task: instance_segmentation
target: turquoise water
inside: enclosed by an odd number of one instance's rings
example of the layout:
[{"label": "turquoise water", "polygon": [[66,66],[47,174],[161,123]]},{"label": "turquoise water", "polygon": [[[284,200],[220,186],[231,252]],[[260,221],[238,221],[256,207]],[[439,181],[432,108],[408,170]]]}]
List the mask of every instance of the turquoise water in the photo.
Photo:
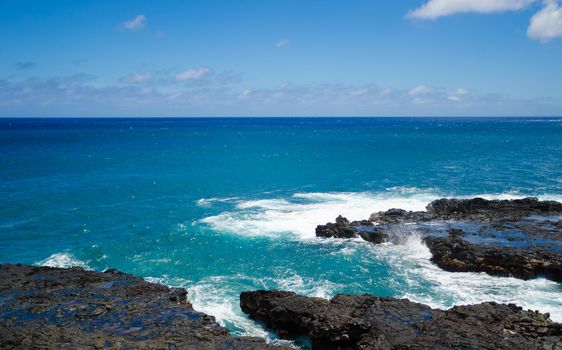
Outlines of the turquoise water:
[{"label": "turquoise water", "polygon": [[239,291],[260,288],[279,288],[327,298],[339,292],[405,297],[441,308],[487,300],[517,303],[525,307],[551,312],[553,318],[562,321],[562,285],[544,280],[525,281],[467,273],[446,273],[429,263],[429,253],[414,233],[405,228],[399,233],[410,238],[403,245],[374,246],[362,241],[316,240],[314,226],[333,220],[339,213],[352,219],[366,219],[371,212],[392,208],[421,209],[431,200],[443,196],[484,196],[488,198],[511,198],[530,194],[546,199],[562,199],[562,120],[534,118],[518,119],[432,119],[386,118],[257,119],[0,119],[0,261],[62,266],[78,265],[95,270],[115,268],[166,284],[186,287],[196,308],[213,315],[235,333],[273,337],[243,315],[237,305]]}]

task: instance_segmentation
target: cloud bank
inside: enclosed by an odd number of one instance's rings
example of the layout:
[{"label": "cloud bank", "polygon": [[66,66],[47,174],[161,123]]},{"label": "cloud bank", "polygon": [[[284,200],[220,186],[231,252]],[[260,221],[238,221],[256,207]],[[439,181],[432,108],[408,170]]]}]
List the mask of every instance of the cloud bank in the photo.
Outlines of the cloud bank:
[{"label": "cloud bank", "polygon": [[[402,116],[509,115],[552,115],[562,107],[562,101],[514,99],[495,94],[483,94],[461,87],[450,89],[424,85],[414,86],[408,89],[383,88],[373,84],[360,85],[335,83],[297,84],[286,83],[271,87],[252,88],[246,85],[236,74],[229,72],[214,72],[210,69],[193,68],[179,73],[168,70],[124,74],[115,84],[102,85],[94,76],[83,74],[45,78],[32,78],[20,80],[6,79],[0,81],[0,116],[201,116],[381,116],[398,115]],[[177,80],[178,76],[186,80]]]}]

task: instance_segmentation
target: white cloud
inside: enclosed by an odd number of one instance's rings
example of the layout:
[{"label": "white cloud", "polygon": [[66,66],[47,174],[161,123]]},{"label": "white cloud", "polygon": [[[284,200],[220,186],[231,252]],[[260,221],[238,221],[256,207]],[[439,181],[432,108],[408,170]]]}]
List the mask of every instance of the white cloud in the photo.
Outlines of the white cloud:
[{"label": "white cloud", "polygon": [[425,95],[429,94],[433,92],[433,89],[423,85],[421,85],[409,90],[408,94],[411,96],[416,96]]},{"label": "white cloud", "polygon": [[119,81],[123,83],[129,84],[133,84],[144,83],[151,81],[153,78],[153,74],[150,72],[138,72],[140,73],[135,73],[129,74],[120,78]]},{"label": "white cloud", "polygon": [[278,48],[281,48],[291,43],[291,40],[286,38],[281,40],[277,42],[276,42],[275,46]]},{"label": "white cloud", "polygon": [[411,18],[426,19],[435,19],[443,16],[447,16],[460,13],[467,13],[471,12],[480,13],[495,13],[520,10],[525,8],[538,0],[430,0],[420,7],[408,13],[407,17]]},{"label": "white cloud", "polygon": [[142,28],[146,26],[146,18],[143,14],[137,16],[131,20],[123,22],[122,26],[126,29],[131,30],[137,30]]},{"label": "white cloud", "polygon": [[203,67],[199,67],[199,68],[190,69],[176,74],[176,80],[180,81],[195,80],[201,79],[211,73],[211,69]]},{"label": "white cloud", "polygon": [[458,88],[457,90],[449,94],[447,98],[452,101],[459,101],[464,97],[470,93],[469,91],[463,88]]},{"label": "white cloud", "polygon": [[562,8],[557,0],[545,0],[543,8],[531,18],[529,27],[527,33],[529,37],[543,42],[547,42],[559,37],[562,37]]}]

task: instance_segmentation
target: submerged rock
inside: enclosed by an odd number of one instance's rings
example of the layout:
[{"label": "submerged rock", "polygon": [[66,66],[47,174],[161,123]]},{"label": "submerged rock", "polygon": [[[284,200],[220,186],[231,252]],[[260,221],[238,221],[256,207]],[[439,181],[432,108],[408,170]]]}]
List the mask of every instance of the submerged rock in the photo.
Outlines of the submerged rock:
[{"label": "submerged rock", "polygon": [[522,248],[491,246],[472,244],[454,235],[447,237],[428,237],[423,240],[432,253],[432,261],[444,270],[455,272],[484,272],[495,275],[510,276],[526,280],[538,277],[545,277],[557,282],[562,282],[562,253],[534,248]]},{"label": "submerged rock", "polygon": [[86,271],[80,268],[65,269],[2,264],[0,268],[0,348],[42,349],[111,348],[144,349],[271,349],[278,348],[267,344],[263,339],[230,336],[227,330],[216,323],[212,316],[195,311],[187,299],[187,291],[182,288],[171,288],[147,282],[140,278],[113,270],[102,273]]},{"label": "submerged rock", "polygon": [[283,338],[293,338],[304,335],[310,337],[313,349],[373,349],[496,349],[523,350],[534,349],[562,349],[562,324],[551,322],[549,315],[523,309],[512,304],[506,305],[491,302],[468,306],[460,306],[447,310],[437,310],[425,305],[411,302],[405,299],[383,298],[366,295],[357,296],[349,295],[336,295],[332,300],[299,296],[292,292],[272,291],[243,292],[240,296],[240,306],[250,317],[263,323]]}]

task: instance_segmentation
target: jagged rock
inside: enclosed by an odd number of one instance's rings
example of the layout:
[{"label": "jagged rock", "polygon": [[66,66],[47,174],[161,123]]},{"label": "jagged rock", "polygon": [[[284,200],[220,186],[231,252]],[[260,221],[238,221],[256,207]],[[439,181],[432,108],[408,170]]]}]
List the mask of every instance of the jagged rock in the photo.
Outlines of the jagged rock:
[{"label": "jagged rock", "polygon": [[228,336],[228,331],[216,323],[213,317],[196,311],[187,300],[187,291],[181,287],[172,289],[114,270],[108,270],[103,273],[85,271],[80,268],[64,269],[2,264],[0,268],[0,349],[86,349],[101,348],[154,349],[270,349],[278,348],[267,344],[263,339]]},{"label": "jagged rock", "polygon": [[[372,214],[368,221],[372,223],[368,230],[358,228],[367,226],[364,221],[351,223],[340,215],[336,222],[318,226],[315,233],[320,237],[351,238],[360,237],[365,240],[377,244],[390,241],[399,243],[401,233],[405,230],[412,230],[423,236],[427,236],[426,241],[433,255],[433,261],[442,268],[451,271],[487,272],[491,274],[528,279],[542,276],[555,281],[561,282],[562,222],[558,217],[562,212],[562,204],[554,201],[541,201],[533,197],[511,200],[487,200],[482,198],[464,199],[439,199],[428,204],[425,212],[417,212],[394,209]],[[469,234],[477,241],[477,236],[483,237],[489,242],[498,242],[493,246],[468,243],[457,237],[467,235],[464,230],[453,227],[460,222],[478,228]],[[435,233],[433,227],[445,227],[451,239],[430,237]],[[515,248],[504,242],[525,242],[531,249]],[[442,231],[436,235],[442,235]]]},{"label": "jagged rock", "polygon": [[326,238],[355,238],[360,237],[365,240],[375,244],[379,244],[388,241],[389,237],[388,235],[384,233],[381,227],[375,227],[371,221],[366,220],[349,222],[349,220],[341,216],[336,217],[335,223],[328,223],[325,225],[318,225],[316,229],[316,236]]},{"label": "jagged rock", "polygon": [[562,204],[554,201],[540,201],[534,197],[527,197],[527,198],[508,200],[487,200],[482,198],[464,199],[447,199],[445,198],[433,201],[426,208],[427,212],[437,217],[448,218],[464,218],[474,216],[500,217],[502,216],[519,217],[533,214],[562,213]]},{"label": "jagged rock", "polygon": [[366,241],[376,244],[380,244],[386,242],[388,242],[390,238],[388,234],[383,233],[380,227],[376,227],[371,231],[361,231],[358,233],[361,238]]},{"label": "jagged rock", "polygon": [[510,276],[527,280],[538,277],[545,277],[557,282],[562,282],[562,253],[534,248],[523,248],[488,246],[470,243],[456,236],[447,237],[428,237],[423,240],[433,255],[431,260],[444,270],[456,272],[485,272],[493,275]]},{"label": "jagged rock", "polygon": [[525,311],[513,304],[505,305],[491,302],[468,306],[458,306],[446,311],[433,309],[428,306],[411,302],[405,299],[381,298],[368,295],[355,296],[351,295],[336,295],[332,300],[299,296],[292,292],[270,291],[243,292],[240,296],[241,309],[252,318],[263,323],[283,338],[293,338],[303,335],[310,337],[313,349],[386,349],[504,349],[508,350],[547,349],[562,350],[562,325],[551,321],[548,314],[542,314],[532,311]]},{"label": "jagged rock", "polygon": [[358,233],[355,227],[352,227],[348,219],[343,217],[341,215],[336,218],[336,223],[328,223],[325,225],[318,225],[316,229],[316,236],[318,237],[331,238],[329,237],[338,238],[354,238],[358,237]]},{"label": "jagged rock", "polygon": [[426,212],[418,212],[408,211],[401,209],[390,209],[386,211],[374,213],[369,217],[369,221],[381,224],[392,224],[412,222],[421,222],[430,220],[434,217]]}]

